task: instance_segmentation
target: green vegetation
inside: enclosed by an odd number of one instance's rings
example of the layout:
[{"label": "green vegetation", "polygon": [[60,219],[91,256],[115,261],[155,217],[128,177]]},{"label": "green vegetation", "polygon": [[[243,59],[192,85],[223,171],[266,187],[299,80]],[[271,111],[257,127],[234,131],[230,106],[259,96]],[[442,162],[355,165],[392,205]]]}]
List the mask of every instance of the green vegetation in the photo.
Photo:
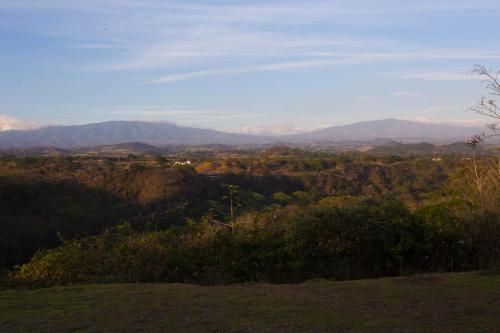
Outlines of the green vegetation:
[{"label": "green vegetation", "polygon": [[84,283],[135,282],[179,282],[209,284],[234,283],[250,281],[282,283],[299,282],[313,278],[332,278],[345,280],[426,272],[485,269],[492,266],[498,258],[500,239],[499,225],[494,217],[478,216],[472,220],[460,219],[442,206],[430,207],[411,213],[399,202],[369,203],[352,208],[320,207],[291,207],[274,215],[269,213],[245,218],[234,222],[237,228],[233,230],[231,220],[226,221],[229,228],[210,225],[210,216],[200,223],[191,222],[187,226],[157,231],[138,232],[126,224],[109,230],[97,236],[82,239],[66,241],[58,248],[38,253],[32,260],[10,275],[13,285],[30,286],[35,287]]},{"label": "green vegetation", "polygon": [[486,155],[476,159],[482,191],[478,196],[477,182],[471,161],[462,156],[375,156],[359,153],[336,154],[276,147],[266,151],[196,152],[188,151],[160,158],[156,156],[103,157],[95,156],[43,157],[4,157],[0,159],[0,244],[4,282],[11,286],[48,286],[64,284],[106,282],[189,282],[206,284],[235,283],[249,281],[272,282],[299,282],[314,278],[353,279],[420,273],[486,269],[497,263],[500,251],[499,215],[500,184],[494,158]]},{"label": "green vegetation", "polygon": [[177,284],[134,284],[90,285],[31,290],[10,290],[0,291],[0,326],[3,332],[121,332],[125,331],[174,332],[362,332],[496,332],[500,326],[500,312],[498,304],[500,297],[500,275],[489,275],[477,273],[457,273],[339,282],[317,280],[291,285],[248,284],[225,286],[204,286]]}]

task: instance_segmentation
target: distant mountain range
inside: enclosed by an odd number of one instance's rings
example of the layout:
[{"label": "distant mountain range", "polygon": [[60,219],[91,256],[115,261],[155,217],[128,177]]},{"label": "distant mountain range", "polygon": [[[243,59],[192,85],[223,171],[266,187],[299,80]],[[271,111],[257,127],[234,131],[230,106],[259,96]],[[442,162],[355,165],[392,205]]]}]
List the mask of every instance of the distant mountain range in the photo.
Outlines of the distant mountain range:
[{"label": "distant mountain range", "polygon": [[209,144],[228,144],[232,145],[252,143],[258,144],[268,142],[267,138],[248,135],[227,133],[219,131],[181,126],[163,122],[159,123],[134,121],[112,121],[82,125],[62,126],[50,126],[38,129],[28,130],[17,130],[0,132],[0,148],[16,148],[36,146],[50,146],[62,148],[87,147],[118,144],[132,142],[139,142],[158,146],[182,144],[190,145]]},{"label": "distant mountain range", "polygon": [[443,143],[457,141],[462,141],[471,136],[483,132],[485,128],[471,127],[464,127],[448,125],[424,123],[404,120],[390,119],[385,120],[367,121],[347,125],[330,127],[306,133],[289,136],[286,139],[292,142],[319,142],[328,141],[332,142],[347,141],[371,141],[379,139],[387,139],[411,142],[426,142]]},{"label": "distant mountain range", "polygon": [[10,149],[32,147],[55,147],[63,149],[112,145],[134,142],[160,147],[171,145],[205,145],[209,144],[232,145],[257,145],[279,143],[307,144],[322,142],[366,142],[383,139],[407,142],[420,142],[445,143],[456,141],[463,141],[468,137],[482,132],[484,128],[464,127],[423,123],[403,120],[388,119],[382,120],[361,122],[342,126],[336,126],[300,134],[277,136],[264,136],[228,133],[220,131],[181,126],[169,123],[162,123],[131,121],[114,121],[82,125],[64,126],[50,126],[42,128],[22,131],[18,130],[4,131],[0,132],[0,149]]}]

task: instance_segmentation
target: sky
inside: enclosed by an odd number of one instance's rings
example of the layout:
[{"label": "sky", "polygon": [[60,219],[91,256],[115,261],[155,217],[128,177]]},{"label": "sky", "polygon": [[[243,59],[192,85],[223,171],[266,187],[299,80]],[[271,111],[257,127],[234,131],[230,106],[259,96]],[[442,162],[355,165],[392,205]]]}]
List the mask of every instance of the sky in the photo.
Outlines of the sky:
[{"label": "sky", "polygon": [[289,133],[368,120],[395,118],[430,122],[477,123],[482,117],[467,111],[486,91],[484,84],[470,72],[476,63],[500,70],[500,1],[431,0],[409,1],[368,0],[322,1],[253,1],[84,0],[0,0],[0,129],[30,128],[51,124],[79,124],[112,120],[168,121],[183,125],[247,133]]}]

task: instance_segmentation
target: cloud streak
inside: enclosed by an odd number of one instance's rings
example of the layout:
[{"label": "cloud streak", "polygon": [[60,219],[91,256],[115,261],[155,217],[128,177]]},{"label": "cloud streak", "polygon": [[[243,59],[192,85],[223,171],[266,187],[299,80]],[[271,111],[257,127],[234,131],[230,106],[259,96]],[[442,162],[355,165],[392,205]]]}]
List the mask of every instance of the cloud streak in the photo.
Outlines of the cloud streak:
[{"label": "cloud streak", "polygon": [[[391,109],[395,115],[407,115],[408,101],[422,108],[435,99],[444,104],[463,104],[460,108],[441,112],[449,116],[466,109],[477,97],[466,81],[480,79],[464,72],[476,62],[497,68],[500,63],[500,48],[495,43],[499,36],[492,28],[487,35],[481,31],[495,25],[500,11],[500,2],[492,0],[424,0],[420,1],[378,0],[345,1],[341,0],[298,1],[294,0],[216,0],[212,1],[188,0],[0,0],[0,29],[9,35],[2,50],[2,81],[6,83],[0,95],[6,102],[5,113],[30,116],[36,114],[37,119],[60,117],[74,121],[78,119],[142,118],[214,122],[217,126],[236,128],[237,119],[251,119],[251,110],[245,110],[246,106],[268,112],[257,115],[255,120],[241,121],[244,125],[253,126],[286,113],[274,120],[302,117],[312,126],[323,121],[318,118],[337,119],[384,116]],[[164,104],[167,100],[173,107],[105,109],[87,114],[84,106],[94,103],[110,105]],[[447,81],[464,81],[453,86],[458,90],[454,97],[446,96]],[[373,95],[376,100],[361,102],[354,95]],[[40,51],[36,58],[26,50],[33,47]],[[219,94],[218,82],[228,93]],[[420,96],[419,91],[425,92],[426,98],[410,98]],[[481,24],[462,25],[464,21]],[[244,76],[249,80],[233,80]],[[192,109],[175,106],[190,105]],[[22,79],[23,85],[14,84]],[[284,75],[291,72],[301,75]]]},{"label": "cloud streak", "polygon": [[317,67],[330,66],[349,63],[353,63],[355,59],[330,59],[326,60],[320,60],[300,61],[266,64],[251,66],[236,68],[230,68],[189,72],[169,75],[151,81],[149,82],[155,84],[164,83],[170,83],[187,80],[200,77],[219,75],[228,75],[243,74],[261,72],[283,71]]},{"label": "cloud streak", "polygon": [[163,107],[161,106],[154,107],[148,106],[134,106],[132,107],[119,107],[94,109],[95,112],[113,115],[128,116],[135,116],[155,118],[168,117],[173,117],[177,119],[181,119],[186,118],[192,121],[201,119],[205,120],[222,118],[229,119],[250,119],[266,117],[269,114],[261,112],[251,112],[243,110],[232,110],[210,109],[188,108]]},{"label": "cloud streak", "polygon": [[423,94],[419,92],[416,92],[404,90],[402,91],[396,91],[392,93],[391,92],[391,96],[402,97],[418,97],[423,95]]},{"label": "cloud streak", "polygon": [[435,72],[411,72],[401,73],[389,75],[390,79],[407,80],[412,80],[435,81],[478,81],[482,80],[482,78],[472,73],[468,73],[446,72],[437,71]]},{"label": "cloud streak", "polygon": [[[475,54],[468,52],[453,52],[446,50],[437,50],[428,52],[382,53],[331,53],[337,58],[329,59],[318,59],[298,61],[294,61],[246,66],[234,68],[224,68],[204,70],[172,74],[152,80],[149,83],[157,84],[162,83],[170,83],[188,80],[201,77],[220,75],[230,75],[260,72],[285,71],[312,68],[328,67],[332,66],[388,62],[399,62],[419,60],[448,59],[475,59],[479,58],[488,59],[500,59],[500,53],[483,53]],[[467,80],[476,80],[477,76],[462,74],[437,72],[435,73],[403,73],[392,75],[391,78],[396,79],[412,79],[432,81]]]},{"label": "cloud streak", "polygon": [[[65,11],[61,19],[53,23],[48,20],[36,28],[36,33],[44,33],[74,39],[73,47],[91,50],[116,50],[111,63],[97,63],[81,66],[88,70],[105,71],[112,70],[121,71],[164,68],[173,68],[204,65],[198,76],[207,76],[212,68],[251,62],[255,65],[276,62],[278,57],[289,57],[280,61],[303,61],[305,57],[314,58],[335,56],[339,53],[357,53],[350,56],[362,56],[369,51],[373,57],[394,59],[394,54],[389,55],[376,50],[400,50],[406,47],[401,41],[390,40],[372,35],[368,37],[354,36],[344,33],[331,34],[315,29],[307,33],[297,33],[296,26],[315,27],[325,24],[330,28],[326,31],[335,31],[338,26],[358,26],[374,20],[377,26],[399,22],[406,25],[408,19],[418,14],[437,15],[481,11],[488,11],[489,15],[500,12],[500,4],[494,1],[477,1],[473,4],[464,0],[451,1],[427,0],[415,2],[387,1],[314,1],[305,3],[293,1],[235,4],[213,3],[209,5],[198,2],[153,0],[92,0],[80,1],[40,0],[1,0],[0,8],[27,11]],[[451,50],[445,55],[441,52],[424,54],[411,50],[398,56],[407,59],[491,59],[491,55],[475,51],[457,52]]]}]

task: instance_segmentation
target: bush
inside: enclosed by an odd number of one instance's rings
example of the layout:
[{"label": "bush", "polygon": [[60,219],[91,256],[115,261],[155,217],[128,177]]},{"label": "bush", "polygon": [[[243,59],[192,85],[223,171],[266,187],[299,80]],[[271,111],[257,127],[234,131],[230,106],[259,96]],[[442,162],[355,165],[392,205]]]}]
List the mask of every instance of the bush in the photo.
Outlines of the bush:
[{"label": "bush", "polygon": [[276,283],[299,282],[312,278],[328,278],[341,279],[368,278],[425,272],[484,269],[490,267],[499,253],[500,237],[498,222],[492,217],[485,216],[474,221],[460,220],[447,224],[423,211],[413,215],[402,203],[392,201],[379,205],[361,205],[350,208],[336,208],[327,206],[291,208],[283,211],[277,219],[262,218],[265,223],[257,223],[254,228],[237,229],[235,233],[203,223],[191,223],[186,227],[150,232],[136,232],[128,224],[113,228],[99,235],[79,240],[66,241],[56,249],[40,252],[28,263],[10,274],[11,280],[18,285],[43,286],[101,282],[176,282],[210,284],[223,284],[250,281],[263,281]]}]

